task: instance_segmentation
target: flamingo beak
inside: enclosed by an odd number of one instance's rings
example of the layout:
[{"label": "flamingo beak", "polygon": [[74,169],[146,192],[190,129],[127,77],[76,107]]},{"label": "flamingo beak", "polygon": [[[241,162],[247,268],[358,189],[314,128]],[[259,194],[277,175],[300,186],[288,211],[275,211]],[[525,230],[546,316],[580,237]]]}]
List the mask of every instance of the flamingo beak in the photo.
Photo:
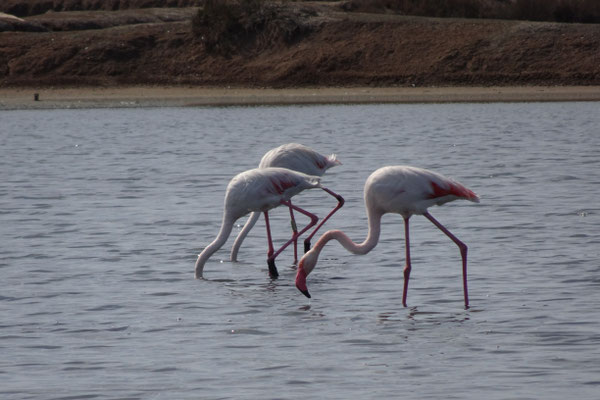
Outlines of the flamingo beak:
[{"label": "flamingo beak", "polygon": [[296,278],[296,286],[300,292],[302,292],[307,298],[311,298],[311,296],[307,288],[306,281],[306,276],[307,276],[305,272],[301,262],[298,267],[298,270]]}]

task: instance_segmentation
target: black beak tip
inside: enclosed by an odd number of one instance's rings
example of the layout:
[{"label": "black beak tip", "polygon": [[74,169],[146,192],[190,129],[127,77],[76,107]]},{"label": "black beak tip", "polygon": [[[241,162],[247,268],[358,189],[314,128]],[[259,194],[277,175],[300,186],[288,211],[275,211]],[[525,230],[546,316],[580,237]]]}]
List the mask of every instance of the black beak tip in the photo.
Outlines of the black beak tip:
[{"label": "black beak tip", "polygon": [[304,244],[304,253],[306,253],[311,250],[311,245],[310,241],[305,241]]},{"label": "black beak tip", "polygon": [[311,298],[311,296],[309,292],[307,291],[309,290],[301,290],[301,291],[307,298]]}]

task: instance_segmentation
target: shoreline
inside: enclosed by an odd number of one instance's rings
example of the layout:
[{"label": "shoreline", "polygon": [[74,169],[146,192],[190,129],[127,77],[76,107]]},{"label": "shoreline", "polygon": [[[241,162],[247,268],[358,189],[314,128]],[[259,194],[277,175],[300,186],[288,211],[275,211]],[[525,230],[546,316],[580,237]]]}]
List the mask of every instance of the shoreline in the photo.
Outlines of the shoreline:
[{"label": "shoreline", "polygon": [[[388,88],[360,87],[263,89],[228,87],[224,88],[208,87],[146,86],[124,86],[118,87],[38,88],[0,88],[0,110],[84,109],[91,108],[191,107],[212,106],[304,105],[309,104],[366,104],[389,103],[448,103],[526,102],[600,101],[600,86],[529,86],[465,87],[404,87]],[[38,94],[38,101],[34,99],[34,94]]]}]

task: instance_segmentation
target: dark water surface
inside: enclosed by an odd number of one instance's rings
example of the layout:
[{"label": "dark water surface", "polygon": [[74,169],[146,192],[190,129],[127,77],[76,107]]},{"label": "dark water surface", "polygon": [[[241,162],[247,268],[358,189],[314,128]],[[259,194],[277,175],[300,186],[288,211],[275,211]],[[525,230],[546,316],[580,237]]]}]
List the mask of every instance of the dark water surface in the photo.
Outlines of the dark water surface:
[{"label": "dark water surface", "polygon": [[[599,103],[384,105],[12,111],[0,113],[0,399],[370,399],[393,398],[444,399],[596,399],[600,390],[600,111]],[[291,249],[279,256],[280,279],[267,278],[265,226],[261,218],[241,249],[239,264],[227,261],[233,238],[205,266],[205,281],[193,280],[195,255],[215,237],[220,225],[225,185],[234,174],[255,166],[267,149],[294,140],[326,153],[336,152],[343,163],[324,176],[324,184],[345,196],[347,204],[326,226],[344,229],[355,241],[364,240],[367,229],[361,191],[366,177],[381,165],[408,164],[432,169],[458,179],[480,195],[482,203],[454,202],[430,211],[469,246],[469,280],[472,309],[463,309],[459,255],[456,246],[421,216],[411,219],[413,270],[407,308],[401,306],[404,248],[402,219],[396,215],[384,216],[381,243],[367,256],[352,256],[334,241],[327,246],[308,283],[314,299],[305,299],[295,288]],[[319,190],[297,196],[296,203],[323,217],[336,201]],[[286,209],[272,212],[274,235],[281,241],[290,235]]]}]

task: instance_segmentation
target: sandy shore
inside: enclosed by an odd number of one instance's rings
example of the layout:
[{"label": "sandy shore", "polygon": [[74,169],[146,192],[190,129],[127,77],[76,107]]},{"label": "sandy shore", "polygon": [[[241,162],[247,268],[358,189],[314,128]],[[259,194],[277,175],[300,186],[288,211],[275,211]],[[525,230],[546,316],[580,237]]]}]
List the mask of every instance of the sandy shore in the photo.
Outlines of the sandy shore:
[{"label": "sandy shore", "polygon": [[0,88],[0,110],[39,109],[150,107],[254,105],[311,104],[394,103],[434,103],[457,102],[526,102],[549,101],[600,101],[600,86],[558,87],[492,87],[370,88],[318,88],[280,89],[216,88],[192,87],[145,87],[98,88],[94,87],[41,89],[29,88]]}]

